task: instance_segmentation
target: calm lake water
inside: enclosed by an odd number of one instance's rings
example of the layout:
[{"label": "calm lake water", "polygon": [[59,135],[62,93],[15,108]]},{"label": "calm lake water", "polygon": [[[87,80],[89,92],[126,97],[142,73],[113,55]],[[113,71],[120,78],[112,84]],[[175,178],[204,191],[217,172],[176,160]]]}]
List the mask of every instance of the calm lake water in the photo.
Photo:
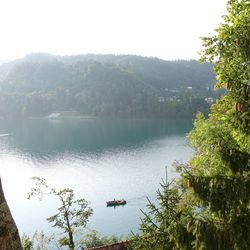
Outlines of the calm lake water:
[{"label": "calm lake water", "polygon": [[[0,136],[0,172],[6,197],[21,234],[26,233],[31,234],[36,230],[42,230],[50,234],[53,230],[45,218],[54,214],[58,205],[55,198],[45,197],[41,202],[37,199],[27,200],[27,194],[32,186],[31,176],[45,177],[49,185],[60,189],[67,187],[74,189],[77,197],[84,197],[95,211],[87,225],[105,235],[115,234],[120,235],[128,234],[132,230],[137,233],[141,215],[140,209],[145,210],[147,202],[145,197],[150,197],[151,201],[155,201],[156,193],[162,178],[165,178],[165,168],[167,164],[169,178],[177,177],[171,164],[176,160],[184,162],[190,158],[192,150],[185,139],[185,135],[192,127],[192,120],[152,120],[148,119],[120,120],[88,119],[73,118],[60,120],[32,119],[17,121],[0,120],[0,134],[11,133],[11,136]],[[119,199],[124,198],[129,203],[124,207],[106,208],[106,201],[114,198]]]}]

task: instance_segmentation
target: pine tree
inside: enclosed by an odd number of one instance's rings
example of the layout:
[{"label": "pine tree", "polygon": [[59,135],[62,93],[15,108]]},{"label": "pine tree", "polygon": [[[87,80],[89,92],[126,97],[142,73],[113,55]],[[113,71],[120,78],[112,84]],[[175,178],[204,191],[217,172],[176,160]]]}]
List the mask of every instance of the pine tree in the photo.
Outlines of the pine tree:
[{"label": "pine tree", "polygon": [[[215,88],[226,88],[226,94],[211,107],[211,112],[207,120],[202,114],[198,114],[194,124],[194,128],[187,137],[195,150],[195,154],[187,164],[178,165],[178,169],[181,173],[181,178],[163,197],[169,199],[173,194],[170,190],[177,190],[178,200],[173,205],[171,209],[159,199],[160,203],[158,209],[149,203],[149,210],[142,223],[142,234],[134,244],[136,249],[199,249],[224,250],[237,249],[241,250],[249,249],[250,241],[250,129],[250,0],[229,0],[227,4],[228,13],[225,15],[214,36],[202,38],[204,50],[201,54],[201,61],[213,62],[217,80]],[[173,218],[178,211],[178,223],[174,223]],[[168,223],[163,224],[167,218]]]},{"label": "pine tree", "polygon": [[199,113],[195,122],[193,131],[189,135],[190,142],[197,151],[190,162],[190,166],[183,174],[182,183],[185,187],[184,180],[188,179],[190,188],[185,193],[184,198],[191,200],[195,210],[189,224],[189,230],[196,238],[192,245],[194,249],[249,249],[250,243],[250,149],[250,46],[250,0],[229,0],[227,6],[228,14],[223,17],[223,21],[218,28],[215,36],[203,39],[204,50],[202,54],[202,60],[214,63],[214,69],[217,79],[216,88],[227,88],[226,94],[212,106],[211,113],[207,120]]},{"label": "pine tree", "polygon": [[194,239],[193,235],[189,232],[187,232],[186,227],[188,216],[188,211],[184,211],[184,212],[177,208],[177,204],[180,202],[181,196],[177,188],[173,185],[173,182],[169,183],[165,183],[161,184],[161,190],[157,190],[157,199],[159,204],[157,206],[148,199],[148,212],[143,212],[144,217],[141,221],[140,230],[142,233],[142,235],[136,235],[131,245],[132,249],[139,249],[148,250],[155,249],[159,250],[174,249],[184,249],[188,250],[190,245],[189,243]]}]

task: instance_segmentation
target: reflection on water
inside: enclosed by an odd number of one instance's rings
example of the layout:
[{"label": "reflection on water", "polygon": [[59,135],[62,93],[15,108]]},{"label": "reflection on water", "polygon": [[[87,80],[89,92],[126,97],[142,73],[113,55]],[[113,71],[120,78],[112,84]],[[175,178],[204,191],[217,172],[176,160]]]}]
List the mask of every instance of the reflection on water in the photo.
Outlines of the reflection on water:
[{"label": "reflection on water", "polygon": [[[57,205],[54,199],[47,198],[42,202],[34,200],[26,200],[27,193],[32,185],[30,176],[41,176],[46,178],[50,185],[60,188],[69,187],[73,188],[77,195],[85,197],[91,204],[94,210],[94,214],[90,219],[89,226],[105,234],[127,234],[132,230],[136,231],[141,215],[139,208],[145,209],[147,195],[155,200],[155,192],[159,187],[159,183],[165,175],[164,165],[168,165],[171,178],[175,176],[175,172],[171,169],[171,165],[174,160],[185,161],[189,158],[192,152],[185,140],[185,133],[191,129],[191,121],[183,120],[114,120],[92,119],[76,119],[54,120],[33,119],[24,121],[1,121],[0,128],[0,134],[12,133],[12,136],[0,138],[0,170],[7,199],[17,223],[21,232],[31,233],[37,229],[47,231],[52,230],[44,219],[55,212]],[[128,202],[127,206],[115,208],[107,208],[105,202],[114,198],[118,199],[125,198]]]}]

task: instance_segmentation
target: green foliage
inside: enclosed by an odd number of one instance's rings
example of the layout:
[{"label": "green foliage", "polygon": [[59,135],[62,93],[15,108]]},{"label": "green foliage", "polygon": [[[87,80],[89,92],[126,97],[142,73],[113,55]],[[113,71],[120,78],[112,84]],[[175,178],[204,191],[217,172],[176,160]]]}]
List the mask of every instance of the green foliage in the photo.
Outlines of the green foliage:
[{"label": "green foliage", "polygon": [[250,67],[249,47],[250,41],[250,17],[249,12],[250,0],[232,0],[227,3],[228,14],[224,17],[224,21],[217,30],[217,36],[202,39],[205,47],[201,58],[214,63],[217,81],[216,87],[225,87],[228,91],[222,98],[213,105],[208,119],[198,115],[194,124],[194,129],[189,135],[189,140],[196,150],[195,156],[191,159],[189,168],[183,174],[182,186],[187,179],[193,184],[186,192],[193,202],[192,206],[199,208],[193,216],[196,224],[192,231],[196,239],[193,243],[194,249],[248,249],[250,225],[246,223],[250,218],[250,198],[249,194],[250,188],[249,172],[250,168],[250,102],[249,89]]},{"label": "green foliage", "polygon": [[34,247],[34,249],[41,250],[45,250],[60,249],[60,247],[57,243],[56,238],[54,234],[52,235],[47,235],[43,232],[36,231],[33,236],[32,238]]},{"label": "green foliage", "polygon": [[[211,107],[211,112],[207,119],[199,112],[194,123],[194,128],[187,137],[195,150],[195,154],[187,164],[179,164],[178,169],[181,175],[176,188],[179,195],[178,201],[174,203],[174,211],[169,210],[167,205],[160,203],[160,209],[169,211],[170,215],[157,220],[163,222],[165,218],[169,218],[172,224],[174,220],[173,215],[179,212],[178,222],[172,227],[167,224],[160,229],[158,224],[149,223],[155,207],[151,206],[142,224],[148,226],[147,230],[142,231],[142,235],[138,236],[146,246],[136,245],[137,249],[182,249],[185,241],[187,249],[235,250],[248,250],[250,243],[250,177],[250,77],[250,0],[229,0],[227,6],[228,14],[223,17],[223,22],[219,26],[214,37],[203,38],[204,51],[201,53],[202,61],[208,61],[214,64],[217,81],[216,88],[227,88],[227,93]],[[164,241],[158,240],[160,234],[164,235],[164,239],[173,245],[167,245]],[[151,233],[147,239],[147,232]]]},{"label": "green foliage", "polygon": [[[22,238],[22,245],[24,250],[40,250],[65,249],[69,249],[70,242],[68,237],[64,235],[58,238],[56,235],[47,235],[42,232],[36,231],[32,237],[28,236],[29,235],[24,234]],[[108,236],[103,236],[95,230],[87,229],[87,233],[83,230],[78,231],[75,243],[75,249],[83,249],[109,245],[120,242],[124,240],[129,240],[131,239],[130,235],[125,238],[114,235]]]},{"label": "green foliage", "polygon": [[51,235],[49,236],[41,232],[36,231],[32,237],[28,236],[29,235],[24,234],[22,238],[22,245],[24,250],[48,250],[57,249],[61,249],[59,245],[57,243],[55,237],[55,235]]},{"label": "green foliage", "polygon": [[205,176],[197,177],[198,176],[192,178],[194,192],[197,194],[201,202],[203,207],[209,206],[209,208],[212,212],[216,212],[220,214],[220,216],[228,216],[232,209],[237,212],[244,210],[248,207],[249,203],[250,195],[250,177],[238,176],[229,177],[221,176],[203,177]]},{"label": "green foliage", "polygon": [[249,112],[250,104],[250,90],[249,86],[250,72],[250,25],[249,4],[249,0],[238,1],[230,0],[227,5],[228,13],[224,18],[224,22],[218,27],[216,36],[209,38],[204,38],[203,41],[205,48],[202,55],[202,60],[208,60],[215,65],[214,70],[216,73],[217,82],[216,87],[226,87],[229,91],[228,96],[232,106],[238,103],[242,106],[241,110],[234,110],[231,122],[235,128],[240,128],[245,133],[250,133],[250,116]]},{"label": "green foliage", "polygon": [[157,195],[158,205],[153,204],[149,199],[148,202],[148,212],[143,212],[144,217],[141,222],[140,229],[143,235],[135,235],[132,245],[132,249],[160,249],[164,250],[169,249],[189,249],[191,243],[194,239],[191,233],[186,230],[186,225],[191,214],[191,211],[187,211],[183,212],[178,206],[182,196],[176,186],[170,186],[170,184],[161,184],[162,188],[162,192],[158,190]]},{"label": "green foliage", "polygon": [[25,233],[22,237],[21,242],[22,242],[22,246],[24,250],[32,250],[33,248],[32,249],[34,242],[33,244],[33,240],[27,235]]},{"label": "green foliage", "polygon": [[122,240],[122,238],[114,235],[110,236],[102,236],[101,234],[94,230],[92,230],[87,234],[86,234],[84,238],[81,241],[79,245],[83,248],[91,248],[95,247],[108,245],[123,241]]},{"label": "green foliage", "polygon": [[73,250],[75,249],[74,234],[77,228],[86,227],[88,220],[92,213],[92,209],[88,205],[87,201],[84,199],[74,199],[74,193],[72,189],[65,189],[57,191],[57,190],[48,186],[44,178],[36,177],[31,178],[35,181],[35,187],[31,189],[28,199],[34,196],[40,196],[40,199],[46,193],[54,196],[59,199],[61,205],[58,209],[57,213],[46,219],[53,224],[53,227],[57,227],[62,230],[63,234],[59,242],[62,246],[67,246]]}]

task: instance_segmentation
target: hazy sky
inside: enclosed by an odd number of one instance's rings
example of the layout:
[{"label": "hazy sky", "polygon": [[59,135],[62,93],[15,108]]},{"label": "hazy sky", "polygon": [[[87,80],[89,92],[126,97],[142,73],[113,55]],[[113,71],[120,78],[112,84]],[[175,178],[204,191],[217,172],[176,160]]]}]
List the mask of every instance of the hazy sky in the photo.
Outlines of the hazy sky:
[{"label": "hazy sky", "polygon": [[197,51],[201,49],[199,36],[211,35],[221,20],[221,15],[225,13],[225,6],[226,0],[0,0],[0,60],[17,58],[32,52],[46,52],[58,55],[64,55],[93,53],[132,54],[157,57],[165,59],[198,59]]}]

